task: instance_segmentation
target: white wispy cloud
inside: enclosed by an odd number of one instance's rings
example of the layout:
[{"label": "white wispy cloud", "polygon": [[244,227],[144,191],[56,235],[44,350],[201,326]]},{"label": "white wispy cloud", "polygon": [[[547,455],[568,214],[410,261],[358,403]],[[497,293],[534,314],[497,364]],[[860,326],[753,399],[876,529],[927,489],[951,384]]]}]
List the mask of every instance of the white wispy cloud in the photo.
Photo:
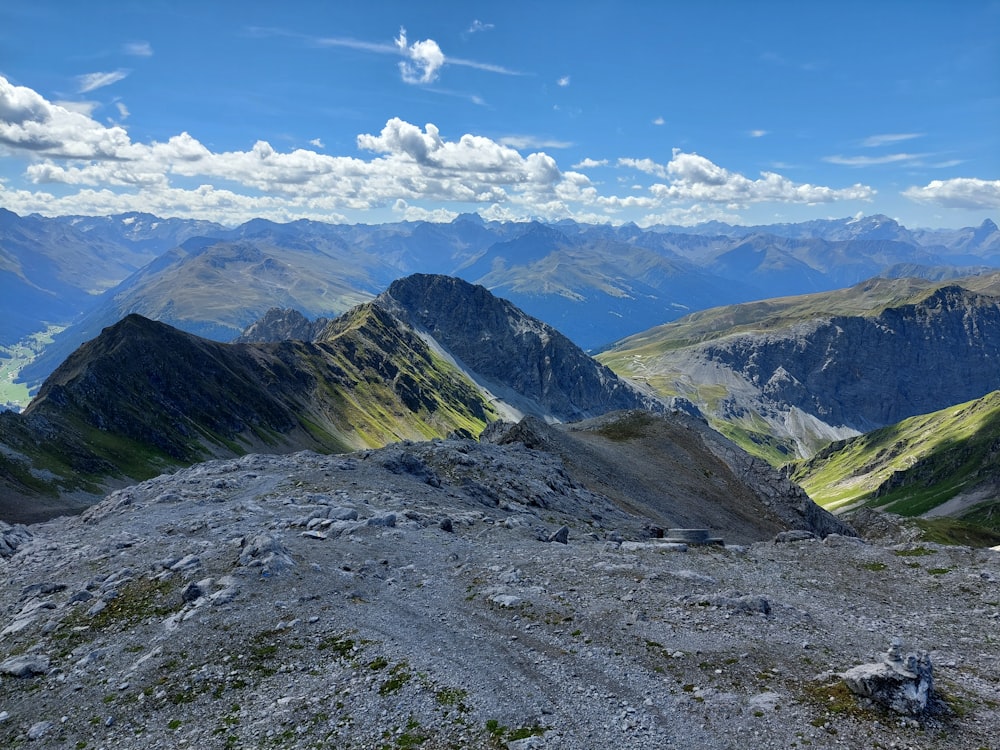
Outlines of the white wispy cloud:
[{"label": "white wispy cloud", "polygon": [[877,148],[886,145],[893,144],[922,137],[923,133],[897,133],[895,134],[880,134],[867,137],[861,143],[862,147],[873,148]]},{"label": "white wispy cloud", "polygon": [[749,131],[748,135],[753,138],[758,138],[763,137],[769,134],[769,131],[762,129],[755,129],[750,131]]},{"label": "white wispy cloud", "polygon": [[848,156],[836,155],[823,157],[823,161],[843,166],[862,167],[904,162],[915,162],[927,156],[926,154],[894,153],[896,154],[887,154],[880,156]]},{"label": "white wispy cloud", "polygon": [[662,116],[658,116],[651,122],[655,125],[660,126],[664,125],[666,121],[665,120]]},{"label": "white wispy cloud", "polygon": [[85,93],[114,84],[128,76],[129,72],[128,70],[119,69],[119,70],[108,72],[97,72],[85,74],[77,76],[78,88],[78,93]]},{"label": "white wispy cloud", "polygon": [[571,167],[574,169],[585,169],[606,166],[609,164],[608,159],[596,160],[589,158],[585,158]]},{"label": "white wispy cloud", "polygon": [[320,138],[314,138],[309,141],[310,145],[320,149],[326,148],[323,142]]},{"label": "white wispy cloud", "polygon": [[574,143],[570,141],[565,141],[554,139],[549,139],[528,135],[509,135],[498,139],[499,143],[521,150],[526,149],[541,149],[545,148],[554,149],[563,149],[572,147]]},{"label": "white wispy cloud", "polygon": [[135,41],[124,44],[123,46],[123,50],[126,54],[139,57],[149,57],[153,55],[153,50],[149,42],[145,41]]},{"label": "white wispy cloud", "polygon": [[916,186],[911,187],[901,193],[904,197],[917,202],[934,204],[946,208],[974,209],[1000,209],[1000,180],[986,180],[974,178],[954,178],[946,180],[935,180],[922,187]]},{"label": "white wispy cloud", "polygon": [[494,27],[494,23],[487,23],[475,18],[465,33],[471,34],[484,31],[492,30]]},{"label": "white wispy cloud", "polygon": [[122,119],[126,119],[130,116],[130,112],[125,104],[120,101],[116,101],[115,105],[119,113],[119,115]]},{"label": "white wispy cloud", "polygon": [[571,79],[570,75],[566,75],[561,77],[557,80],[557,85],[561,87],[567,87],[570,85]]}]

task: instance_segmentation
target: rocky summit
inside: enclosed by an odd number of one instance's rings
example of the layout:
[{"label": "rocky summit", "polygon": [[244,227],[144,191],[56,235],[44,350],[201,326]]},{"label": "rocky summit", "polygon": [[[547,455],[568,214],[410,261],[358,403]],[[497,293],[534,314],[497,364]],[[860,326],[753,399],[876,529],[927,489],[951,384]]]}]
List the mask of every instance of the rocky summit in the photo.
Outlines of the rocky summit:
[{"label": "rocky summit", "polygon": [[[663,540],[648,516],[626,511],[560,455],[562,437],[533,429],[527,446],[506,429],[496,442],[448,439],[342,454],[251,455],[202,463],[116,491],[83,514],[29,526],[0,526],[0,746],[43,748],[609,748],[994,748],[1000,719],[997,652],[1000,557],[995,551],[917,543],[889,533],[871,541],[778,520],[776,533],[740,544],[691,545]],[[910,653],[917,655],[924,701],[894,706],[852,690],[847,679],[859,665],[908,674]],[[626,418],[588,427],[577,439],[631,447],[635,425]],[[759,503],[782,503],[789,494],[758,495]],[[742,475],[715,469],[720,484]]]}]

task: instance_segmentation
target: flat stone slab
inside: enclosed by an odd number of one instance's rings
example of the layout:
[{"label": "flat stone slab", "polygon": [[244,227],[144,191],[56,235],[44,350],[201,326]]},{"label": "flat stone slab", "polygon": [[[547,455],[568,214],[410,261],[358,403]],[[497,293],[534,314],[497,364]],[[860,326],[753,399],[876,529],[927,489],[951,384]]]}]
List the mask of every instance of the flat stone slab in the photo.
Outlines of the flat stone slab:
[{"label": "flat stone slab", "polygon": [[663,542],[672,543],[680,543],[692,545],[723,545],[725,541],[721,538],[713,537],[711,529],[699,528],[670,528],[667,532]]}]

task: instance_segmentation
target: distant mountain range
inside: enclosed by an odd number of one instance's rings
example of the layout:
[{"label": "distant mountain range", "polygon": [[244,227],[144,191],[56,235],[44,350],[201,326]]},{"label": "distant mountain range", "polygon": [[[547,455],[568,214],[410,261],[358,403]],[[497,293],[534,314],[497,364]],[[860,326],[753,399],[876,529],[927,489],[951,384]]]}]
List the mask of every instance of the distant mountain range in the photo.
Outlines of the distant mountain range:
[{"label": "distant mountain range", "polygon": [[294,308],[310,318],[333,317],[377,295],[395,279],[417,272],[452,275],[483,286],[558,329],[585,350],[598,350],[630,335],[708,307],[785,295],[837,289],[879,275],[943,280],[1000,267],[1000,231],[992,221],[962,230],[910,230],[884,216],[740,228],[715,222],[692,228],[588,225],[565,221],[553,224],[486,222],[476,215],[464,215],[445,225],[425,222],[350,226],[301,221],[281,225],[258,219],[232,229],[204,222],[131,214],[107,217],[21,217],[0,208],[0,346],[6,346],[49,325],[69,326],[21,376],[35,387],[82,343],[132,312],[214,340],[230,341],[271,308]]}]

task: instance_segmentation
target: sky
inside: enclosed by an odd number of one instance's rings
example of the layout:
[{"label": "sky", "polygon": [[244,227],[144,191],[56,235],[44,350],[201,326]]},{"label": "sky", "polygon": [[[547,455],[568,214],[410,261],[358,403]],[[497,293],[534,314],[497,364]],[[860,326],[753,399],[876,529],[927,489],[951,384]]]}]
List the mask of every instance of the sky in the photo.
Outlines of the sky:
[{"label": "sky", "polygon": [[710,220],[752,225],[883,213],[910,227],[962,227],[1000,218],[1000,0],[789,0],[783,1],[555,0],[524,2],[325,2],[234,0],[4,0],[0,5],[0,206],[22,215],[103,215],[137,211],[237,225],[252,218],[372,224],[405,220],[449,221],[461,213],[476,212],[488,219],[691,225]]}]

